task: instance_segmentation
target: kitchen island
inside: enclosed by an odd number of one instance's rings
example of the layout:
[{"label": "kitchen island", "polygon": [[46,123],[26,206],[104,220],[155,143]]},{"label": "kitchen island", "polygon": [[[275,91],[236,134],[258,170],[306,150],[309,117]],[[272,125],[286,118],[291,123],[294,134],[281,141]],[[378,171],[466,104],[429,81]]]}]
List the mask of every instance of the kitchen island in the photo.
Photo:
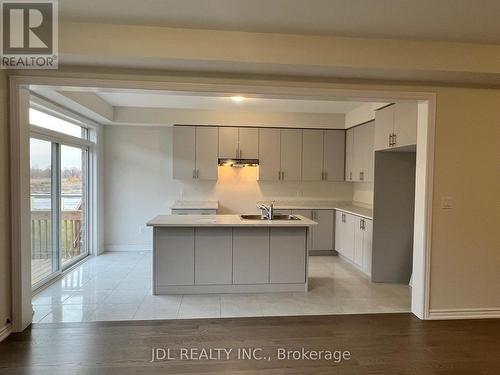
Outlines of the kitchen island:
[{"label": "kitchen island", "polygon": [[317,223],[300,215],[295,215],[289,219],[279,220],[244,219],[239,215],[160,215],[150,221],[146,225],[153,227],[153,294],[179,294],[222,293],[307,291],[307,259],[310,230]]}]

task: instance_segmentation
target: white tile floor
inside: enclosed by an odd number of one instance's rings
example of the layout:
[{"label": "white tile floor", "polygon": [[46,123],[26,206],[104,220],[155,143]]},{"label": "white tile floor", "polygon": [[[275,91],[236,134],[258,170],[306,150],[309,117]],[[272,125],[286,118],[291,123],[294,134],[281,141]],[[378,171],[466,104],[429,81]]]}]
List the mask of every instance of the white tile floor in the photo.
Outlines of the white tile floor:
[{"label": "white tile floor", "polygon": [[338,257],[310,257],[309,282],[309,293],[222,294],[210,295],[179,295],[151,296],[151,256],[150,252],[138,253],[121,253],[108,253],[88,260],[63,278],[33,297],[34,323],[101,321],[106,320],[128,320],[173,319],[215,317],[337,314],[395,312],[407,312],[410,308],[410,288],[404,285],[371,283],[366,276]]}]

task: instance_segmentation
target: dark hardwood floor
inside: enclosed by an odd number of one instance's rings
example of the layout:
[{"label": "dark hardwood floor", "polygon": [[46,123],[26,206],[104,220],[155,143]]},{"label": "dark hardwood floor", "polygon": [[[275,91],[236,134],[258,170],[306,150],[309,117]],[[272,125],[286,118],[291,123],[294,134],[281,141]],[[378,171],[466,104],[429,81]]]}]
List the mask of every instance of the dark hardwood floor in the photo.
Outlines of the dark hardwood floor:
[{"label": "dark hardwood floor", "polygon": [[[14,334],[0,344],[0,374],[138,374],[219,374],[223,373],[256,374],[427,374],[454,375],[477,374],[500,374],[500,320],[421,321],[409,314],[376,314],[372,315],[352,315],[252,318],[86,323],[38,324],[20,334]],[[299,350],[303,347],[307,350],[349,351],[351,358],[338,363],[333,360],[279,360],[277,349]],[[228,361],[223,354],[221,360],[193,359],[179,359],[181,348],[213,349],[212,356],[217,348],[233,349]],[[258,357],[269,357],[261,360],[237,359],[237,348],[262,348],[262,352],[256,351]],[[173,360],[164,360],[151,363],[151,348],[170,348]]]}]

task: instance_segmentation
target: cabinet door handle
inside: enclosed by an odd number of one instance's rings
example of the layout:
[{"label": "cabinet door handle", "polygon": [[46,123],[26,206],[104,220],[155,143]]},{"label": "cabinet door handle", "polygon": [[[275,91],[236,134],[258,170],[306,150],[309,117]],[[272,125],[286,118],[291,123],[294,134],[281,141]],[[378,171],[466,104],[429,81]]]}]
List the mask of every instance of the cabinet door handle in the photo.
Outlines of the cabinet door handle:
[{"label": "cabinet door handle", "polygon": [[199,170],[196,170],[196,177],[198,180],[199,176]]},{"label": "cabinet door handle", "polygon": [[352,170],[350,173],[350,178],[349,178],[352,182]]},{"label": "cabinet door handle", "polygon": [[281,180],[281,171],[278,171],[278,180]]},{"label": "cabinet door handle", "polygon": [[193,170],[192,174],[192,178],[195,179],[196,177],[196,170]]},{"label": "cabinet door handle", "polygon": [[284,180],[284,178],[285,172],[283,171],[281,172],[282,176],[282,180]]},{"label": "cabinet door handle", "polygon": [[360,172],[360,180],[363,181],[364,181],[364,172],[362,172],[364,171]]},{"label": "cabinet door handle", "polygon": [[397,143],[397,134],[395,133],[393,133],[393,145],[394,147]]},{"label": "cabinet door handle", "polygon": [[362,231],[363,227],[363,221],[364,220],[360,219],[359,226],[359,227]]},{"label": "cabinet door handle", "polygon": [[324,175],[324,180],[327,180],[327,173],[325,170]]}]

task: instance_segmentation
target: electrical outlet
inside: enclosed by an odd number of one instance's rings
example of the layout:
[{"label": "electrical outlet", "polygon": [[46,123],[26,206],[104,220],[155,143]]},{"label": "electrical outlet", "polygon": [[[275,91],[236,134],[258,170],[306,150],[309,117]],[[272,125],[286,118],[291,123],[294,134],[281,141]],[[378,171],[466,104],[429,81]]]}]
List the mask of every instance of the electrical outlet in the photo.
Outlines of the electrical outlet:
[{"label": "electrical outlet", "polygon": [[453,198],[448,196],[446,196],[441,198],[441,208],[444,209],[452,209],[453,207]]}]

